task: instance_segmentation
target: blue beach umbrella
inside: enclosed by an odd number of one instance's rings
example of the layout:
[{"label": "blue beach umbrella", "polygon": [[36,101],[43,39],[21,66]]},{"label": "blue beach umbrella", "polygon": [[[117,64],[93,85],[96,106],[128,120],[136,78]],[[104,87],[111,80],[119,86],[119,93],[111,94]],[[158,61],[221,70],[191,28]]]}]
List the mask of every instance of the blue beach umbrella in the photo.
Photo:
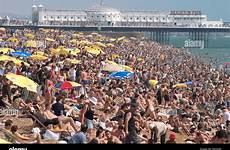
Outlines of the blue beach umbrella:
[{"label": "blue beach umbrella", "polygon": [[122,80],[123,79],[130,78],[134,76],[134,73],[133,72],[123,71],[118,71],[120,72],[115,72],[109,75],[109,78],[116,79],[121,79]]},{"label": "blue beach umbrella", "polygon": [[14,52],[10,53],[11,56],[18,57],[22,57],[26,58],[31,56],[31,53],[19,51]]},{"label": "blue beach umbrella", "polygon": [[185,82],[185,84],[190,85],[192,85],[194,83],[191,81],[187,82]]}]

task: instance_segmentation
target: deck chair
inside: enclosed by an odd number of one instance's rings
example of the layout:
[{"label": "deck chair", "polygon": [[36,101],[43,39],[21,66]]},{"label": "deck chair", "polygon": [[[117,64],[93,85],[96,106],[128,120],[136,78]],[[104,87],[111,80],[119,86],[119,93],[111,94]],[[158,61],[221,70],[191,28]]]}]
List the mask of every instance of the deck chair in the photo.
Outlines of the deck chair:
[{"label": "deck chair", "polygon": [[46,121],[45,117],[44,117],[39,113],[33,113],[29,111],[26,111],[27,115],[33,119],[31,120],[33,120],[37,123],[42,127],[45,129],[46,129],[48,128],[44,125],[45,119]]}]

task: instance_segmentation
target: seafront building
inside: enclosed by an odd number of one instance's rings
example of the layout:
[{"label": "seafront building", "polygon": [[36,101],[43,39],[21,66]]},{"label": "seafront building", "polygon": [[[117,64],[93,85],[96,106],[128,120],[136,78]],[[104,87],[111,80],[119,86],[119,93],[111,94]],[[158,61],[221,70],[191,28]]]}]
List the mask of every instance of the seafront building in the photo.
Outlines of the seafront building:
[{"label": "seafront building", "polygon": [[101,26],[101,27],[105,26],[114,27],[118,26],[151,27],[160,26],[173,27],[177,26],[182,27],[193,27],[214,28],[218,28],[223,27],[223,20],[215,21],[209,21],[207,15],[203,15],[201,11],[158,11],[154,10],[146,11],[124,11],[113,8],[106,5],[101,2],[101,3],[93,6],[85,10],[53,10],[45,8],[43,5],[32,5],[32,24],[37,25],[47,25],[76,26],[84,27],[95,26]]}]

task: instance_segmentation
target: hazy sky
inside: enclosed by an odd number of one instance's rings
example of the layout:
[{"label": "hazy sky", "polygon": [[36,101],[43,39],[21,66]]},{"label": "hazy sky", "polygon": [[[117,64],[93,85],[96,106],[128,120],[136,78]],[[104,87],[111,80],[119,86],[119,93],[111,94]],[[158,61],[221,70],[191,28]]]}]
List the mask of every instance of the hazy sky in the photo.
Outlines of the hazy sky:
[{"label": "hazy sky", "polygon": [[[135,9],[142,10],[184,10],[201,10],[208,15],[210,20],[219,20],[221,17],[225,21],[230,21],[230,0],[104,0],[104,3],[115,8],[125,10],[137,10]],[[35,0],[35,3],[39,4],[43,4],[46,8],[55,9],[83,9],[88,8],[93,5],[99,2],[99,0]],[[32,0],[0,0],[0,13],[11,13],[23,15],[31,15],[31,10]]]}]

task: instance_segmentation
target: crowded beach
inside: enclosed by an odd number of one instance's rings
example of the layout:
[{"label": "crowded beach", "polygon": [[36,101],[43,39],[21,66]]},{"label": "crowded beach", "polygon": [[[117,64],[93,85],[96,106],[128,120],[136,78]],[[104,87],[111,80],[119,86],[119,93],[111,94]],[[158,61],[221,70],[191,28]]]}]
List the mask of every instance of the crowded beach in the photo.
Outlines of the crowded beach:
[{"label": "crowded beach", "polygon": [[48,143],[67,144],[177,144],[185,143],[194,144],[223,144],[230,143],[230,76],[223,69],[215,70],[210,63],[206,63],[192,55],[188,54],[186,50],[167,45],[162,45],[156,42],[143,38],[125,36],[119,37],[113,37],[98,33],[69,31],[53,29],[45,29],[41,28],[36,30],[26,29],[10,29],[0,28],[0,143],[19,143],[23,144],[34,143],[44,144]]}]

